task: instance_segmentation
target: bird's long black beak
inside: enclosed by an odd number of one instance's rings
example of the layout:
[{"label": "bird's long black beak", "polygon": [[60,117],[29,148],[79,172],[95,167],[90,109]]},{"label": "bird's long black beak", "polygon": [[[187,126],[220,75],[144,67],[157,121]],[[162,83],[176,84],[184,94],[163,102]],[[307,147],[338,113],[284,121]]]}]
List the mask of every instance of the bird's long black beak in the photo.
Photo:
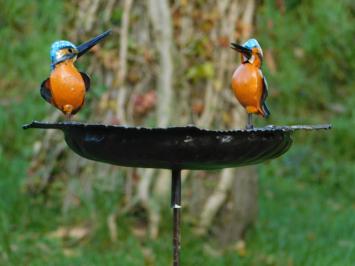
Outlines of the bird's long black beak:
[{"label": "bird's long black beak", "polygon": [[94,46],[105,38],[109,35],[110,35],[111,31],[112,30],[109,30],[105,32],[84,43],[78,46],[77,47],[78,52],[77,56],[78,58],[84,54],[88,51]]},{"label": "bird's long black beak", "polygon": [[241,45],[235,43],[231,43],[230,46],[233,49],[243,54],[248,58],[250,58],[252,55],[252,50],[248,48]]}]

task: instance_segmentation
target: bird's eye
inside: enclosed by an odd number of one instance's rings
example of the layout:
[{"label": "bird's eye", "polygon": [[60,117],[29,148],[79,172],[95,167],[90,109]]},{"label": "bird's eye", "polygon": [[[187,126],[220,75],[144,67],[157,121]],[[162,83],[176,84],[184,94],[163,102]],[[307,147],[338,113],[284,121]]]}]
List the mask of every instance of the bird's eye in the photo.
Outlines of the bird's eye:
[{"label": "bird's eye", "polygon": [[70,47],[68,50],[69,53],[72,53],[73,51]]}]

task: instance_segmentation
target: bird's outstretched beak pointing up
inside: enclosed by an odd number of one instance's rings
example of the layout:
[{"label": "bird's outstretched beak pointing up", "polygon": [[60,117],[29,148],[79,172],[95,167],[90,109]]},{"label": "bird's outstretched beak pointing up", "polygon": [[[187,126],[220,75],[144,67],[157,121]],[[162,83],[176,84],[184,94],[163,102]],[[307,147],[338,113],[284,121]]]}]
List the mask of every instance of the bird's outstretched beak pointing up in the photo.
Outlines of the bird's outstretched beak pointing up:
[{"label": "bird's outstretched beak pointing up", "polygon": [[243,54],[245,57],[249,59],[252,55],[252,50],[249,48],[235,43],[231,43],[231,46],[230,47],[235,50]]},{"label": "bird's outstretched beak pointing up", "polygon": [[111,31],[112,30],[109,30],[105,32],[84,43],[78,46],[77,47],[78,54],[77,55],[78,58],[84,54],[88,51],[94,46],[109,35],[110,35]]}]

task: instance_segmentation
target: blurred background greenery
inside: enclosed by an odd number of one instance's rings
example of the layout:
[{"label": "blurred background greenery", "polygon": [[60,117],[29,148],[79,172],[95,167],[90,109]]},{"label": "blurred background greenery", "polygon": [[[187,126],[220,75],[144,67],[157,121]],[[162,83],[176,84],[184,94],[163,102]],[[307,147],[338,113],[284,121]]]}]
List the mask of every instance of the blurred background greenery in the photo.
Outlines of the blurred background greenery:
[{"label": "blurred background greenery", "polygon": [[[354,85],[355,61],[354,37],[355,33],[355,5],[353,0],[334,1],[330,0],[256,1],[251,35],[258,39],[264,49],[265,59],[263,70],[268,79],[270,90],[268,101],[273,113],[270,121],[257,120],[258,124],[287,124],[332,123],[333,129],[326,133],[296,133],[292,150],[280,158],[258,166],[260,186],[259,200],[259,217],[242,242],[222,249],[216,248],[215,239],[208,234],[201,236],[195,233],[188,221],[183,223],[183,236],[182,265],[353,265],[355,258],[355,197],[354,186],[355,164],[355,114],[353,110],[355,103]],[[82,182],[70,175],[70,170],[61,175],[61,167],[67,164],[67,153],[60,153],[57,166],[53,166],[50,175],[56,177],[49,189],[41,194],[30,189],[41,179],[40,169],[48,163],[45,159],[37,161],[35,156],[46,156],[35,152],[39,141],[45,137],[41,131],[22,131],[21,126],[29,121],[52,119],[57,113],[40,98],[38,89],[40,82],[49,75],[49,46],[55,40],[64,38],[79,43],[108,28],[119,29],[123,19],[124,1],[82,1],[13,1],[0,0],[0,140],[0,265],[169,265],[171,257],[170,242],[170,216],[167,203],[164,208],[159,236],[154,240],[147,238],[140,224],[146,220],[139,207],[117,218],[118,241],[112,241],[107,218],[124,198],[122,189],[111,190],[104,188],[111,185],[102,179],[91,187],[88,197]],[[219,17],[212,14],[217,1],[208,0],[184,1],[169,1],[174,32],[179,32],[179,18],[186,16],[185,10],[192,10],[194,23],[202,27],[195,35],[195,39],[185,41],[191,46],[184,46],[174,34],[175,50],[174,65],[189,65],[188,69],[175,68],[176,74],[183,78],[172,87],[183,86],[200,91],[191,93],[193,99],[200,99],[203,92],[203,79],[215,79],[211,49],[215,53],[228,48],[217,44],[207,37]],[[110,113],[109,108],[100,109],[107,87],[103,70],[114,72],[117,59],[99,50],[94,52],[103,67],[97,67],[87,58],[78,63],[92,75],[94,84],[87,107],[77,119],[99,121],[98,115]],[[133,37],[128,39],[127,87],[133,86],[142,73],[135,63],[144,64],[156,56],[154,52],[142,50]],[[98,13],[91,25],[93,32],[81,28],[76,20],[84,2],[89,5],[112,6],[107,20],[105,13]],[[138,108],[131,122],[135,124],[156,125],[155,112]],[[133,1],[131,20],[135,23],[145,16],[144,2]],[[118,50],[118,29],[101,50]],[[184,111],[189,117],[199,116],[198,104],[190,101]],[[70,208],[66,208],[69,193],[66,187],[71,186],[73,181],[80,188],[70,201]],[[115,187],[123,186],[125,178],[115,175]],[[182,50],[189,61],[181,63],[178,54]],[[173,117],[169,124],[190,122]],[[56,146],[46,146],[49,158]],[[104,121],[116,122],[109,114]],[[233,60],[235,67],[239,60],[236,54]],[[196,112],[189,114],[190,103]],[[230,41],[241,36],[228,36]],[[120,87],[122,80],[112,86]],[[223,84],[222,88],[228,89],[229,84]],[[147,94],[138,94],[144,98]]]}]

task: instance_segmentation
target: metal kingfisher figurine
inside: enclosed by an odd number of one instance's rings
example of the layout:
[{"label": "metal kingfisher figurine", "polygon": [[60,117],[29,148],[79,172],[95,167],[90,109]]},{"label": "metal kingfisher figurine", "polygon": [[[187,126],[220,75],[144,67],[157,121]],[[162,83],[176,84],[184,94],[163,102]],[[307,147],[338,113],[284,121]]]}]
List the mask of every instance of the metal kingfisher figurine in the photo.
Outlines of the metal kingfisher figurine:
[{"label": "metal kingfisher figurine", "polygon": [[252,114],[258,114],[266,118],[270,115],[270,111],[266,105],[265,101],[268,94],[268,88],[266,80],[262,73],[261,68],[263,57],[263,52],[257,40],[253,39],[250,39],[242,45],[231,43],[231,48],[241,53],[241,61],[242,63],[235,71],[232,78],[232,88],[237,99],[246,110],[248,114],[248,120],[246,128],[251,129],[253,128],[252,121]]},{"label": "metal kingfisher figurine", "polygon": [[52,44],[50,52],[51,62],[51,70],[50,77],[42,82],[40,90],[41,96],[48,102],[63,112],[68,120],[76,113],[80,110],[84,103],[85,99],[85,94],[90,88],[90,79],[87,74],[78,71],[74,64],[77,59],[91,49],[95,45],[106,37],[112,32],[109,30],[78,46],[76,46],[71,42],[63,40],[57,41]]}]

